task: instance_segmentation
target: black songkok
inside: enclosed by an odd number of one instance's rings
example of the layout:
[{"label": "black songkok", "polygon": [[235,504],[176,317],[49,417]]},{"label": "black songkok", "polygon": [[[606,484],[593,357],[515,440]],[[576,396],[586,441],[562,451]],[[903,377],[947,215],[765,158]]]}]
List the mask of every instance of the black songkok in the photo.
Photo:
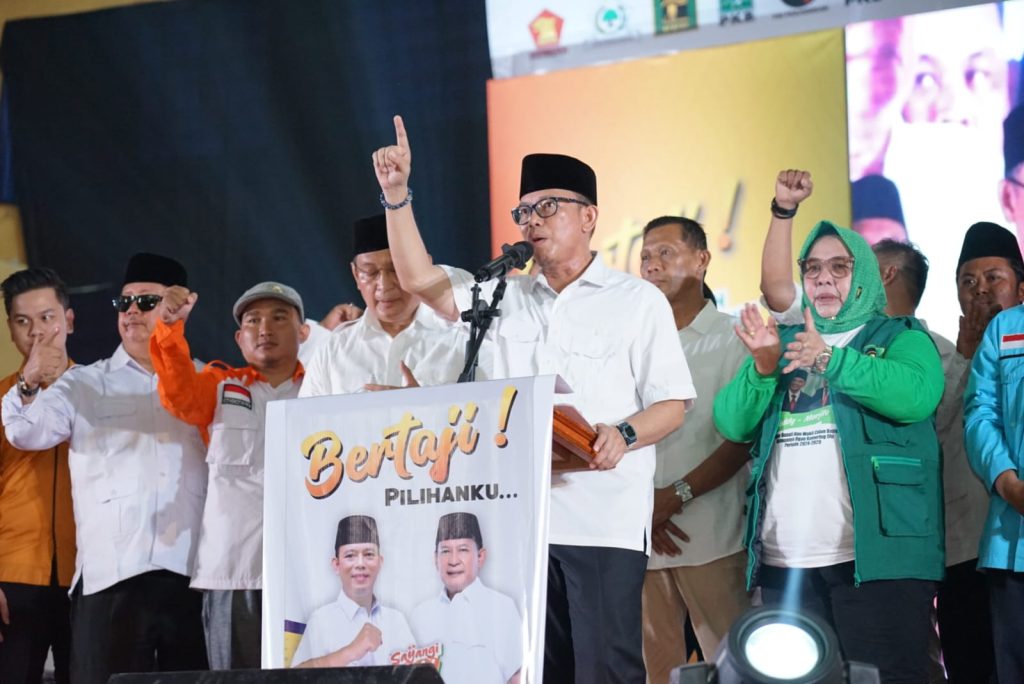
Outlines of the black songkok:
[{"label": "black songkok", "polygon": [[157,283],[167,286],[178,286],[187,287],[187,273],[183,265],[171,258],[155,254],[145,253],[137,253],[130,258],[125,274],[123,284],[147,282],[148,283]]},{"label": "black songkok", "polygon": [[539,153],[528,155],[522,159],[520,193],[520,197],[539,190],[562,189],[578,193],[586,198],[593,204],[597,204],[596,176],[594,170],[582,161],[568,155]]},{"label": "black songkok", "polygon": [[968,261],[979,258],[990,257],[1001,257],[1018,262],[1022,261],[1020,249],[1016,238],[1012,232],[994,223],[988,222],[979,222],[971,226],[965,235],[956,271],[958,275],[963,264]]},{"label": "black songkok", "polygon": [[853,183],[851,187],[853,223],[864,219],[881,218],[891,219],[905,226],[905,222],[899,193],[895,184],[890,180],[880,175],[870,175],[862,178]]},{"label": "black songkok", "polygon": [[1003,125],[1004,131],[1004,151],[1005,177],[1009,178],[1017,166],[1024,162],[1024,104],[1014,108],[1006,118]]},{"label": "black songkok", "polygon": [[444,515],[439,519],[435,547],[443,541],[455,539],[473,539],[479,549],[483,549],[482,535],[477,517],[473,513],[457,512]]},{"label": "black songkok", "polygon": [[389,249],[386,219],[384,213],[373,216],[362,218],[355,221],[352,228],[352,251],[353,257],[360,254]]},{"label": "black songkok", "polygon": [[335,545],[335,551],[342,546],[350,544],[359,544],[366,543],[379,545],[377,525],[373,517],[362,515],[353,515],[341,519],[338,524]]}]

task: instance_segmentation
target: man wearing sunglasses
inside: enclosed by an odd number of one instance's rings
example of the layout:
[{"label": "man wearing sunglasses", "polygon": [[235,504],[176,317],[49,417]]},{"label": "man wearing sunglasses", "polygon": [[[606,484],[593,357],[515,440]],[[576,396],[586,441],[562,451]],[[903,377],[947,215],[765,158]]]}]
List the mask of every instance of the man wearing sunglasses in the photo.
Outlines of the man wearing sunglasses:
[{"label": "man wearing sunglasses", "polygon": [[[591,470],[563,475],[557,487],[552,487],[544,674],[546,682],[646,681],[641,642],[641,591],[651,542],[650,531],[653,507],[654,444],[682,424],[685,403],[696,396],[668,302],[654,285],[608,268],[589,245],[598,219],[596,176],[592,168],[576,158],[558,154],[533,154],[523,158],[519,202],[511,215],[533,247],[540,273],[510,277],[499,317],[492,328],[495,349],[494,378],[560,373],[575,391],[573,402],[597,431]],[[385,207],[390,247],[401,284],[451,322],[470,306],[472,277],[466,272],[433,265],[422,241],[412,211],[409,184],[411,150],[401,117],[395,117],[396,144],[376,151],[372,158]],[[491,298],[494,281],[482,288],[485,301]]]},{"label": "man wearing sunglasses", "polygon": [[460,329],[452,328],[429,307],[421,306],[418,299],[402,287],[397,277],[388,242],[387,227],[384,214],[358,219],[352,226],[352,277],[367,307],[363,316],[338,326],[330,337],[312,356],[299,396],[303,397],[345,394],[387,387],[446,384],[456,380],[461,369],[465,339]]},{"label": "man wearing sunglasses", "polygon": [[148,341],[157,319],[156,307],[169,287],[188,284],[185,269],[177,261],[160,255],[139,253],[129,260],[120,295],[114,299],[121,343],[110,358],[70,369],[48,388],[40,389],[44,377],[33,369],[48,352],[57,329],[31,350],[23,379],[3,397],[3,421],[8,438],[18,449],[43,450],[69,440],[69,460],[78,544],[73,592],[71,669],[77,684],[104,684],[113,673],[205,669],[208,663],[202,634],[201,595],[189,588],[206,489],[207,470],[204,445],[197,429],[175,418],[160,406]]},{"label": "man wearing sunglasses", "polygon": [[168,288],[158,309],[159,317],[149,345],[158,378],[160,399],[167,412],[200,429],[208,445],[209,482],[191,587],[203,590],[203,620],[211,669],[257,669],[261,666],[262,536],[265,407],[269,401],[296,398],[304,370],[298,359],[299,346],[310,333],[304,318],[302,297],[291,287],[277,282],[262,282],[248,289],[236,302],[232,311],[239,328],[234,337],[248,366],[234,369],[216,361],[197,373],[185,336],[185,324],[199,296],[181,285]]}]

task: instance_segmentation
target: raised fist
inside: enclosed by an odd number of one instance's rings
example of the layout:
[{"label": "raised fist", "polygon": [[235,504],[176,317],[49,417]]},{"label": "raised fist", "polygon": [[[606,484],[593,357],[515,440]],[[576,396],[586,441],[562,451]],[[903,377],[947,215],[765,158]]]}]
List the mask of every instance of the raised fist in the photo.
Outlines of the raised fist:
[{"label": "raised fist", "polygon": [[165,324],[170,325],[179,320],[186,320],[197,302],[198,294],[190,291],[186,288],[179,286],[170,286],[165,292],[159,306],[159,314],[161,319]]},{"label": "raised fist", "polygon": [[321,326],[329,330],[333,330],[341,324],[347,322],[355,320],[362,316],[363,309],[352,303],[336,304],[320,322]]},{"label": "raised fist", "polygon": [[813,188],[810,172],[790,169],[781,171],[776,180],[775,196],[776,204],[783,209],[794,209],[801,202],[811,195]]}]

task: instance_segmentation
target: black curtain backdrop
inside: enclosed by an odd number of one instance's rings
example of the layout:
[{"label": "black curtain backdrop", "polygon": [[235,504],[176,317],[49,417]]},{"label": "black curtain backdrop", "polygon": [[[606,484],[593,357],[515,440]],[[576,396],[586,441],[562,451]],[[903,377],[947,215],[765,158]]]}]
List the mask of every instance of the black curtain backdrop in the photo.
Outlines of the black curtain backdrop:
[{"label": "black curtain backdrop", "polygon": [[412,146],[416,214],[435,262],[469,266],[489,258],[489,231],[485,86],[490,74],[484,1],[382,2],[335,0],[184,0],[66,16],[8,22],[0,46],[4,85],[5,158],[0,166],[10,170],[15,200],[22,213],[28,262],[56,268],[74,289],[76,328],[68,349],[80,363],[109,356],[119,341],[110,298],[119,290],[126,260],[135,251],[153,251],[179,258],[189,270],[191,286],[201,297],[188,325],[194,356],[239,362],[230,307],[243,290],[260,280],[278,280],[295,286],[304,297],[308,316],[319,319],[335,302],[360,301],[350,273],[350,225],[355,218],[381,211],[369,155],[379,146],[394,143],[392,114],[403,113]]}]

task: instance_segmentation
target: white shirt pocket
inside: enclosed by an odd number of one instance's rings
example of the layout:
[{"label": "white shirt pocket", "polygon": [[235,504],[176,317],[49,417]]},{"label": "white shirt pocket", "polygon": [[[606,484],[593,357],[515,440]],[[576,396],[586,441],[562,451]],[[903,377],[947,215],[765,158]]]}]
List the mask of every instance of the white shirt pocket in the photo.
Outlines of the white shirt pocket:
[{"label": "white shirt pocket", "polygon": [[227,467],[250,468],[262,465],[263,459],[259,438],[260,430],[259,419],[254,410],[240,406],[222,405],[220,409],[220,415],[211,428],[210,441],[206,460],[209,465],[221,468]]}]

